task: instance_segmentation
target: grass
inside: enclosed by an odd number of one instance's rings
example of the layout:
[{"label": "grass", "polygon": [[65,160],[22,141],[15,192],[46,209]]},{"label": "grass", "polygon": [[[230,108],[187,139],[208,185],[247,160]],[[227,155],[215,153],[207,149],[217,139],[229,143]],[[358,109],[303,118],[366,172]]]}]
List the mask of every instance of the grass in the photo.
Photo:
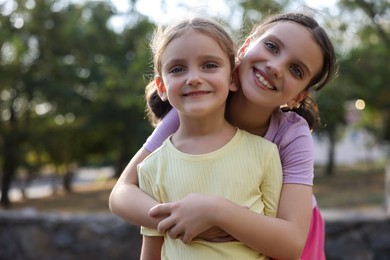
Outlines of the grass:
[{"label": "grass", "polygon": [[338,167],[334,176],[327,176],[323,173],[324,169],[316,169],[315,185],[313,191],[321,208],[362,208],[376,206],[380,207],[384,205],[385,184],[385,171],[384,167],[376,166],[369,167],[365,165],[360,166],[356,166],[352,168],[348,167]]},{"label": "grass", "polygon": [[[319,205],[322,209],[331,208],[361,208],[382,206],[384,202],[384,167],[378,167],[357,166],[353,167],[338,167],[334,176],[326,176],[322,168],[315,168],[316,173],[314,191]],[[37,199],[27,199],[13,202],[11,209],[18,210],[25,208],[33,208],[39,211],[52,212],[77,213],[86,212],[91,213],[100,212],[109,213],[108,202],[109,195],[113,186],[115,185],[116,180],[102,180],[92,184],[75,187],[73,193],[67,194],[63,192],[58,192],[57,194]]]}]

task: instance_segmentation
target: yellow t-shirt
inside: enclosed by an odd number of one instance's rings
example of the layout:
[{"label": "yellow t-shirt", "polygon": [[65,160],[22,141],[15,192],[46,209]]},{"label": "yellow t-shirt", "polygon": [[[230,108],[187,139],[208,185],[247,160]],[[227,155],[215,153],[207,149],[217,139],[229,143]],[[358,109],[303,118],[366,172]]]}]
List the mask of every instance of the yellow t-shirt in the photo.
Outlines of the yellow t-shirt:
[{"label": "yellow t-shirt", "polygon": [[[277,148],[275,144],[260,137],[238,129],[235,135],[225,146],[211,153],[196,155],[186,154],[176,149],[168,138],[160,148],[146,158],[138,167],[139,187],[152,197],[162,203],[180,200],[190,193],[201,193],[220,196],[224,197],[239,205],[246,206],[251,210],[269,216],[276,216],[282,183],[282,168]],[[162,259],[240,259],[268,259],[240,242],[213,243],[198,239],[187,245],[183,243],[178,239],[172,239],[165,234],[162,252]],[[142,227],[141,234],[148,236],[162,236],[156,230]]]}]

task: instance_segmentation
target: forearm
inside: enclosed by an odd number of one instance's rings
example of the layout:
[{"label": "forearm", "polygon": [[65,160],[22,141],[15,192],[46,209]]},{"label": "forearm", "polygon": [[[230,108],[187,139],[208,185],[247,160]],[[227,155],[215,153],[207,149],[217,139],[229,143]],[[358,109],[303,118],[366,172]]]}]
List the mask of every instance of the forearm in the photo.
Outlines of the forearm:
[{"label": "forearm", "polygon": [[137,166],[149,153],[146,149],[141,148],[138,153],[134,156],[121,175],[116,184],[111,192],[109,199],[109,205],[111,212],[132,224],[146,226],[146,227],[155,228],[161,219],[149,217],[148,213],[150,209],[158,203],[141,190],[138,186],[137,170]]},{"label": "forearm", "polygon": [[299,259],[305,245],[310,225],[310,221],[312,213],[312,205],[311,201],[312,195],[312,187],[304,185],[290,184],[284,184],[282,189],[277,218],[270,217],[258,214],[233,203],[228,200],[221,198],[216,198],[217,202],[211,202],[217,208],[210,212],[213,225],[217,226],[248,246],[263,254],[276,259]]},{"label": "forearm", "polygon": [[[138,186],[137,165],[143,161],[150,153],[149,151],[142,147],[133,157],[121,175],[110,195],[109,202],[109,206],[112,212],[130,223],[144,226],[152,228],[156,228],[158,223],[162,218],[151,218],[148,214],[149,209],[156,205],[158,203],[154,200],[141,190],[140,190]],[[178,115],[176,110],[172,109],[164,118],[164,120],[157,126],[146,145],[150,151],[157,149],[167,137],[177,130],[179,123]]]},{"label": "forearm", "polygon": [[227,200],[223,199],[218,205],[214,212],[216,212],[215,219],[215,224],[238,240],[254,250],[272,258],[279,259],[298,259],[304,246],[306,239],[306,234],[300,231],[298,227],[291,222],[278,218],[270,217],[262,215],[248,209],[246,209]]},{"label": "forearm", "polygon": [[128,222],[135,225],[144,226],[152,228],[157,228],[157,224],[160,222],[160,218],[155,218],[149,217],[148,213],[150,209],[158,203],[146,194],[137,186],[133,184],[119,184],[121,185],[116,185],[110,196],[110,206],[111,212]]},{"label": "forearm", "polygon": [[160,236],[157,237],[143,236],[143,240],[140,258],[140,260],[156,260],[161,259],[161,251],[164,240],[164,237]]},{"label": "forearm", "polygon": [[306,241],[309,228],[312,211],[312,189],[310,186],[291,184],[284,184],[282,189],[277,218],[265,216],[249,210],[248,208],[236,204],[222,197],[212,196],[203,194],[195,193],[190,194],[179,201],[157,205],[149,213],[154,216],[168,215],[170,216],[160,222],[158,226],[158,230],[161,234],[166,232],[170,237],[175,238],[182,233],[182,241],[187,244],[191,242],[194,237],[208,229],[215,226],[220,228],[238,240],[257,251],[269,257],[277,259],[298,259],[304,247]]}]

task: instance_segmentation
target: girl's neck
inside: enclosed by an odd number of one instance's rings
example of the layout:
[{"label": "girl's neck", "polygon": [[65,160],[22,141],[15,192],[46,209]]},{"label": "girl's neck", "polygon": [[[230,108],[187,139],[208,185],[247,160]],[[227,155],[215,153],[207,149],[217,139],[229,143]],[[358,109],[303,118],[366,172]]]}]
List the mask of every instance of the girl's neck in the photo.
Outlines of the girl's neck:
[{"label": "girl's neck", "polygon": [[227,106],[226,117],[229,122],[233,125],[239,128],[259,136],[265,136],[269,127],[271,116],[275,109],[273,108],[262,107],[254,104],[250,102],[242,95],[235,93],[228,102]]},{"label": "girl's neck", "polygon": [[180,123],[179,129],[175,132],[171,138],[173,145],[179,150],[185,153],[192,154],[202,154],[212,152],[222,147],[232,139],[236,132],[236,127],[232,126],[223,116],[218,116],[212,115],[205,117],[196,118],[192,117],[185,117],[179,113]]}]

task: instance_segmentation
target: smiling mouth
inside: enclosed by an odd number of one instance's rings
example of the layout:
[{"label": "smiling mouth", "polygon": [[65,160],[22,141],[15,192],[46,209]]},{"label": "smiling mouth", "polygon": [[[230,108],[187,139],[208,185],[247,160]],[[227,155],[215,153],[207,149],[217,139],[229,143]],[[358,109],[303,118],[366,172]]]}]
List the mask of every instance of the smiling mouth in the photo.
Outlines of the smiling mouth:
[{"label": "smiling mouth", "polygon": [[193,91],[195,92],[191,92],[183,94],[183,96],[200,96],[205,95],[210,93],[210,91]]},{"label": "smiling mouth", "polygon": [[257,71],[255,71],[255,76],[260,82],[260,83],[268,89],[275,91],[277,89],[268,81]]}]

